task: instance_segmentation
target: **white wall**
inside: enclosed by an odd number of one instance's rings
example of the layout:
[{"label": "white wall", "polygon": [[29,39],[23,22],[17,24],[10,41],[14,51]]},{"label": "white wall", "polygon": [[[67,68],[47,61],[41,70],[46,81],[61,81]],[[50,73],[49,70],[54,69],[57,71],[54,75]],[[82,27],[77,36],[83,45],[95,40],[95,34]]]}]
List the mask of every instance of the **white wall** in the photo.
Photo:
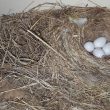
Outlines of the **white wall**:
[{"label": "white wall", "polygon": [[[33,1],[33,5],[32,3],[30,7],[27,8],[30,9],[28,8],[32,8],[32,7],[45,2],[55,2],[60,0],[1,0],[0,1],[0,15],[3,14],[11,13],[20,12],[28,5]],[[87,0],[61,0],[64,4],[72,5],[79,6],[86,6],[84,5],[89,4],[89,6],[95,6],[95,5]],[[98,4],[102,6],[110,7],[110,0],[91,0]]]}]

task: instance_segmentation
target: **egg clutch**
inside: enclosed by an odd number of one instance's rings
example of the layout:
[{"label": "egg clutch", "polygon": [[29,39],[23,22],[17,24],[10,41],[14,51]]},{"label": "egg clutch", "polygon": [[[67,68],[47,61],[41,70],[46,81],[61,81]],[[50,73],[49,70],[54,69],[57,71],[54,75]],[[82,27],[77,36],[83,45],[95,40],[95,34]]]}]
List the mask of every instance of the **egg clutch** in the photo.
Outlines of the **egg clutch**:
[{"label": "egg clutch", "polygon": [[92,53],[95,57],[100,58],[107,57],[105,56],[110,56],[110,42],[108,41],[107,41],[106,37],[98,37],[98,38],[93,41],[94,42],[90,41],[86,42],[84,45],[85,50],[90,53]]}]

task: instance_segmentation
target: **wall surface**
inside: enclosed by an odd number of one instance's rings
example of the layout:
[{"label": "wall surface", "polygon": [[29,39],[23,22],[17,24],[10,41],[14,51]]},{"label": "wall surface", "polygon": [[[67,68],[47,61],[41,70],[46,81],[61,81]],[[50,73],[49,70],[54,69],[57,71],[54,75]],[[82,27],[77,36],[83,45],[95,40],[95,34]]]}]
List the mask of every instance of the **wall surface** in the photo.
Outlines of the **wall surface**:
[{"label": "wall surface", "polygon": [[[88,4],[90,6],[96,6],[96,5],[92,3],[88,0],[0,0],[0,15],[4,14],[8,14],[18,12],[22,12],[20,11],[25,10],[23,9],[27,6],[31,3],[31,4],[28,8],[28,9],[31,8],[32,8],[32,7],[45,2],[52,2],[61,1],[65,4],[67,5],[82,6],[86,6]],[[110,0],[90,0],[93,1],[101,6],[108,7],[110,8]]]}]

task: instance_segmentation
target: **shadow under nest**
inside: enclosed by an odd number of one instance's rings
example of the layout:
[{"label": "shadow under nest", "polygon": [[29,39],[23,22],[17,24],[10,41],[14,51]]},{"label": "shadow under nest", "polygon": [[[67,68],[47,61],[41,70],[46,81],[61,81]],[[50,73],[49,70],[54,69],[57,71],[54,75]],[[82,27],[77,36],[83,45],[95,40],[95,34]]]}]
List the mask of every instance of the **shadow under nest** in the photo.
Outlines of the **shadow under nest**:
[{"label": "shadow under nest", "polygon": [[[80,7],[64,7],[60,9],[45,10],[47,11],[40,11],[36,9],[29,10],[28,12],[15,14],[11,15],[4,15],[0,17],[0,62],[1,66],[0,71],[0,110],[63,110],[110,110],[110,57],[100,59],[96,58],[92,55],[88,53],[84,50],[83,45],[86,41],[90,40],[94,40],[97,36],[101,35],[106,36],[110,41],[110,12],[108,9],[95,7],[95,8],[88,7],[84,8]],[[70,23],[68,16],[77,17],[87,17],[88,21],[84,28],[84,29],[80,36],[79,35],[80,30],[74,23]],[[45,42],[42,42],[37,39],[26,30],[30,30],[30,28],[32,33],[42,39]],[[51,48],[44,44],[46,42]]]}]

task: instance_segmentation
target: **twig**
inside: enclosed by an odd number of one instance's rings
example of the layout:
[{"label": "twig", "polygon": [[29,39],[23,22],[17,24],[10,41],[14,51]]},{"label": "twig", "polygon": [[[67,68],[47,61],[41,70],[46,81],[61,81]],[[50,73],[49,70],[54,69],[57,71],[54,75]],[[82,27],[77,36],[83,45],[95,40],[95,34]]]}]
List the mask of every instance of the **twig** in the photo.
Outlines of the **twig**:
[{"label": "twig", "polygon": [[100,94],[95,97],[95,98],[101,96],[106,96],[110,94],[110,92],[104,92]]},{"label": "twig", "polygon": [[5,53],[1,66],[2,69],[3,67],[5,62],[6,56],[7,58],[8,49],[10,45],[12,38],[11,34],[10,37],[7,47],[7,48],[5,52]]},{"label": "twig", "polygon": [[11,92],[15,90],[23,89],[29,87],[34,86],[39,83],[31,83],[31,84],[23,86],[18,88],[12,89],[6,91],[0,92],[0,96],[1,95],[5,93]]},{"label": "twig", "polygon": [[[78,102],[71,99],[67,96],[61,92],[59,90],[59,92],[63,97],[64,98],[68,100],[70,102],[74,104],[79,104],[77,105],[88,107],[95,108],[105,108],[103,106],[97,105],[90,103]],[[104,110],[105,110],[106,109],[104,109]]]},{"label": "twig", "polygon": [[[14,103],[22,106],[26,106],[26,102],[22,100],[23,103],[18,102],[14,101],[7,101],[10,103]],[[45,110],[44,107],[38,106],[30,106],[34,108],[36,107],[40,110]],[[42,109],[39,108],[44,108]],[[25,102],[25,103],[24,104],[24,102]],[[28,103],[28,105],[29,105],[29,104]]]},{"label": "twig", "polygon": [[37,107],[37,109],[34,107],[30,105],[26,102],[22,100],[23,103],[27,106],[33,109],[34,110],[40,110],[42,109],[38,109]]},{"label": "twig", "polygon": [[[13,59],[17,61],[17,58],[13,55],[12,54],[8,49],[7,52]],[[0,44],[0,48],[1,47],[3,51],[5,51],[5,47]]]},{"label": "twig", "polygon": [[[20,59],[15,57],[9,50],[5,51],[5,49],[6,48],[1,45],[0,46],[2,50],[4,50],[6,54],[3,60],[2,65],[3,65],[5,60],[6,55],[9,54],[9,56],[11,56],[15,61],[16,62],[20,63],[21,65],[25,65],[29,64],[21,61],[20,60]],[[29,62],[34,62],[34,60],[28,59],[29,60],[31,61]],[[4,66],[1,66],[1,67],[2,68]]]},{"label": "twig", "polygon": [[14,101],[9,101],[7,102],[12,103],[20,105],[25,106],[25,104]]},{"label": "twig", "polygon": [[[45,17],[45,15],[43,15],[43,16],[38,19],[40,20],[38,20],[31,26],[30,30],[32,30],[41,19]],[[53,8],[52,6],[52,9],[50,9],[46,15],[48,15],[51,11],[52,10],[55,8],[56,4]]]},{"label": "twig", "polygon": [[57,3],[46,2],[41,4],[40,4],[32,8],[32,9],[29,11],[34,10],[39,7],[46,5],[53,5],[54,7],[57,6],[63,7],[59,4],[61,3],[55,2]]},{"label": "twig", "polygon": [[32,80],[37,82],[38,83],[44,88],[51,90],[54,90],[54,88],[48,83],[42,80],[38,80],[37,78],[32,78],[28,76],[24,75],[21,75],[24,77]]},{"label": "twig", "polygon": [[32,1],[24,8],[23,12],[31,5],[36,1]]},{"label": "twig", "polygon": [[27,30],[27,32],[34,36],[34,37],[40,41],[50,49],[54,52],[64,60],[66,60],[62,55],[53,48],[47,43],[38,36],[31,31],[29,30]]},{"label": "twig", "polygon": [[102,6],[98,4],[91,0],[87,0],[90,2],[99,7],[103,7]]},{"label": "twig", "polygon": [[5,61],[7,54],[8,51],[6,50],[3,58],[2,65],[1,63],[1,68],[3,68]]}]

